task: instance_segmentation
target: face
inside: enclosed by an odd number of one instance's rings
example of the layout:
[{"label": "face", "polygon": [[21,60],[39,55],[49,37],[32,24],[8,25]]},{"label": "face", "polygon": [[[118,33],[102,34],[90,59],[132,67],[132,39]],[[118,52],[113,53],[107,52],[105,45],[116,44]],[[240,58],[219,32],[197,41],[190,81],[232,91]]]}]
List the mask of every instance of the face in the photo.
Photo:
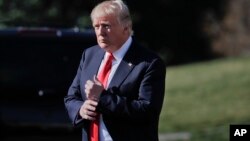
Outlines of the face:
[{"label": "face", "polygon": [[97,41],[100,47],[104,49],[104,50],[112,53],[113,52],[119,49],[122,45],[127,39],[129,35],[128,32],[128,28],[125,27],[120,24],[119,23],[114,15],[110,15],[106,16],[100,17],[93,19],[93,26],[95,30],[96,38],[97,36]]}]

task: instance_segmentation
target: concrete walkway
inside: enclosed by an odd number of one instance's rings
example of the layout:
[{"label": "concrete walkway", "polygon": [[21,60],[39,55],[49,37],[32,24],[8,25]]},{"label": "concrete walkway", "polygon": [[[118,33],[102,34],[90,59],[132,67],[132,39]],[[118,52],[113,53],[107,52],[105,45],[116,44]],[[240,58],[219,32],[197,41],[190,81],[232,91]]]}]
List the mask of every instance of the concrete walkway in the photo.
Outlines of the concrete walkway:
[{"label": "concrete walkway", "polygon": [[159,141],[190,141],[191,139],[191,133],[187,132],[180,132],[176,133],[173,133],[159,134]]}]

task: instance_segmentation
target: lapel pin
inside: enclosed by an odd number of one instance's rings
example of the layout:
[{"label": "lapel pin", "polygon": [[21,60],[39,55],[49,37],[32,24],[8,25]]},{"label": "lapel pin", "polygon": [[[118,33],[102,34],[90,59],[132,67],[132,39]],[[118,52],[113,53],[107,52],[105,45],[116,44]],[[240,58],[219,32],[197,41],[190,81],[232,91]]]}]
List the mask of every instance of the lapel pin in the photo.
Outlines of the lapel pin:
[{"label": "lapel pin", "polygon": [[127,65],[131,67],[132,65],[132,63],[127,63],[129,64]]}]

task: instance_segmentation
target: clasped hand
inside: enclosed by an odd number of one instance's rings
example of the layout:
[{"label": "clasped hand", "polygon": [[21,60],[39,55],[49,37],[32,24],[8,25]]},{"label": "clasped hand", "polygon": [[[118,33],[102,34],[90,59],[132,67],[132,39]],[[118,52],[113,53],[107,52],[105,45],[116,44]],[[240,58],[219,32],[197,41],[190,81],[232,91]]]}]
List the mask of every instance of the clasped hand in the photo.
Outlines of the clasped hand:
[{"label": "clasped hand", "polygon": [[102,84],[95,75],[93,79],[94,80],[87,80],[86,84],[85,85],[85,91],[87,99],[88,100],[85,100],[79,111],[80,115],[83,119],[91,120],[95,120],[97,115],[96,108],[98,104],[99,98],[101,93],[104,89],[103,85]]}]

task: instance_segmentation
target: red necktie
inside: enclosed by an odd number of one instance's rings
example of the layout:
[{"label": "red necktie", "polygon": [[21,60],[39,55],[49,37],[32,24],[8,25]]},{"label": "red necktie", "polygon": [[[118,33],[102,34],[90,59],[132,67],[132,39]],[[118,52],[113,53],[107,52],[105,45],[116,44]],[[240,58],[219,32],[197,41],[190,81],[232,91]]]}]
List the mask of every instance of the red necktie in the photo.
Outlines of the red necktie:
[{"label": "red necktie", "polygon": [[[111,71],[112,64],[112,60],[114,59],[113,55],[110,53],[108,53],[108,58],[106,60],[105,64],[103,66],[102,70],[99,72],[97,77],[98,77],[99,80],[103,85],[105,89],[107,86],[108,78]],[[90,133],[91,141],[99,141],[99,116],[97,116],[97,119],[91,122],[90,129]]]}]

